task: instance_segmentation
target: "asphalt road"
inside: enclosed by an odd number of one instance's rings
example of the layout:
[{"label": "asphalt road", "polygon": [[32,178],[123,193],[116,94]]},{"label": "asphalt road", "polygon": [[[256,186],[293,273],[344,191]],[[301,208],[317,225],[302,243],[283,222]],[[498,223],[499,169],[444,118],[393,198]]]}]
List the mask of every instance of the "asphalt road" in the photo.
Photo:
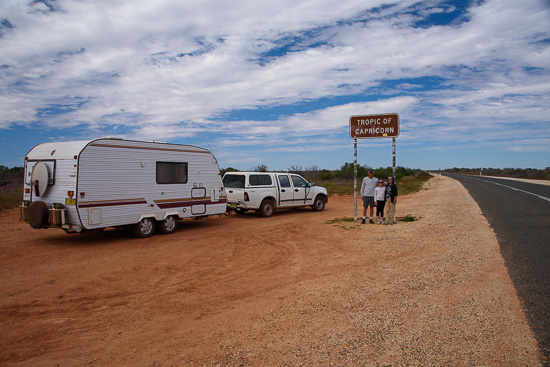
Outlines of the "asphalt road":
[{"label": "asphalt road", "polygon": [[528,320],[538,342],[544,358],[543,362],[544,366],[550,366],[550,186],[511,180],[474,176],[450,174],[443,174],[457,180],[466,188],[478,204],[497,236],[501,251],[516,289],[525,309]]}]

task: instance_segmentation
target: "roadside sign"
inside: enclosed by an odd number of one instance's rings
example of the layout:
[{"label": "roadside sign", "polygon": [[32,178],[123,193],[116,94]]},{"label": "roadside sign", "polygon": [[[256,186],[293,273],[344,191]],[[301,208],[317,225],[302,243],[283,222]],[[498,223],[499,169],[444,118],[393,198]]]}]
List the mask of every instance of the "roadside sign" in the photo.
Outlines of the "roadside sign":
[{"label": "roadside sign", "polygon": [[355,139],[370,138],[393,137],[399,136],[399,116],[396,112],[391,114],[372,115],[354,116],[350,116],[350,124],[349,128],[350,138]]},{"label": "roadside sign", "polygon": [[391,114],[366,115],[358,116],[351,116],[349,120],[349,133],[354,142],[354,220],[357,221],[357,139],[370,138],[376,138],[391,137],[392,139],[393,153],[393,175],[395,178],[395,139],[399,134],[399,116],[396,112]]}]

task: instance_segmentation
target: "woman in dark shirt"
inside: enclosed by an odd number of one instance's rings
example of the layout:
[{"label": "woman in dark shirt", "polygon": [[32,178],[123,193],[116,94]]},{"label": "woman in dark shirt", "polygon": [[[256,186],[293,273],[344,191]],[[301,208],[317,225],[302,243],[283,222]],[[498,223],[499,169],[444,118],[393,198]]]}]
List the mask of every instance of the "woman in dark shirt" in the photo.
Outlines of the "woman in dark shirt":
[{"label": "woman in dark shirt", "polygon": [[388,179],[388,184],[386,188],[386,213],[385,224],[394,224],[396,217],[396,206],[397,202],[398,190],[394,179],[391,175]]}]

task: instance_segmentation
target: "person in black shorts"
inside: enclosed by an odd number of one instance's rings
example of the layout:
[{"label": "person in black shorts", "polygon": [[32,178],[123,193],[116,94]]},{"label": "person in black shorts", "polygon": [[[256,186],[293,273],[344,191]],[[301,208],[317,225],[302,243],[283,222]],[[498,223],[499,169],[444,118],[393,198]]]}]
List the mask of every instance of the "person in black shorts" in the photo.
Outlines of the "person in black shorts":
[{"label": "person in black shorts", "polygon": [[363,215],[362,224],[366,224],[366,218],[367,208],[370,207],[370,216],[369,223],[374,224],[372,217],[373,217],[374,205],[374,191],[377,186],[378,179],[373,176],[375,171],[369,169],[368,176],[363,179],[360,192],[363,199]]}]

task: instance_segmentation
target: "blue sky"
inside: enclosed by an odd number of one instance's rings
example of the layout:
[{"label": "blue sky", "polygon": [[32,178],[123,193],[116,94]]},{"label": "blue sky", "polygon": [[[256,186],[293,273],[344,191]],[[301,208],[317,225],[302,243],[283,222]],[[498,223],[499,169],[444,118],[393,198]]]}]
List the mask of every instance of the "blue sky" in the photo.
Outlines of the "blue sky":
[{"label": "blue sky", "polygon": [[[168,0],[49,0],[37,1],[1,0],[0,5],[0,166],[21,166],[25,155],[34,145],[48,141],[68,141],[112,136],[141,140],[158,140],[211,148],[223,168],[232,167],[244,170],[263,164],[273,171],[295,166],[335,169],[353,160],[353,141],[349,136],[349,116],[398,112],[400,119],[400,135],[396,140],[398,165],[411,168],[432,169],[457,167],[540,168],[550,167],[550,2],[546,0],[430,1],[327,0],[303,1],[212,0],[196,1]],[[373,167],[392,166],[391,138],[358,140],[358,163]]]}]

